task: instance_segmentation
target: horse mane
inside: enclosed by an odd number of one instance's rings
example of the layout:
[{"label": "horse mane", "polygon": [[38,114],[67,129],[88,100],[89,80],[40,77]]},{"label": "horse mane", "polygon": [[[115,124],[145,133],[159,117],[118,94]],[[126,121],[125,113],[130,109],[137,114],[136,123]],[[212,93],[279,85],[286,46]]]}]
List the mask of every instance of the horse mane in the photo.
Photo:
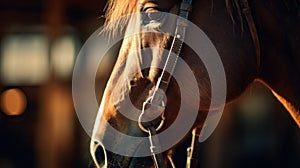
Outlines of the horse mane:
[{"label": "horse mane", "polygon": [[226,7],[229,17],[230,15],[231,20],[233,23],[234,24],[235,24],[237,19],[234,18],[234,12],[238,13],[236,15],[238,18],[239,23],[240,21],[240,26],[243,33],[243,24],[242,20],[243,20],[241,9],[239,2],[239,0],[225,0]]},{"label": "horse mane", "polygon": [[[225,2],[228,14],[232,21],[234,25],[238,22],[239,22],[242,32],[244,31],[243,18],[242,7],[240,3],[241,0],[225,0]],[[278,0],[282,2],[287,11],[293,14],[294,16],[299,17],[300,17],[300,0]],[[269,0],[269,2],[265,2],[271,4],[273,3],[271,2],[275,0]]]},{"label": "horse mane", "polygon": [[138,5],[138,0],[108,0],[104,10],[105,10],[105,15],[104,13],[105,20],[104,31],[111,33],[113,36],[115,33],[119,33],[123,31],[129,21],[130,17],[129,14],[135,13],[138,12],[139,7],[138,9],[139,3]]}]

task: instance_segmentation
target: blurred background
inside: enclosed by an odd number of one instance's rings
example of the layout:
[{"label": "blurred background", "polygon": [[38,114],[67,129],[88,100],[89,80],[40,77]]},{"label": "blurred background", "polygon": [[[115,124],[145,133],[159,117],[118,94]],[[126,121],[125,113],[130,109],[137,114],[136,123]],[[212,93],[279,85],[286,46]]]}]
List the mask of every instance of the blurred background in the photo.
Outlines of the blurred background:
[{"label": "blurred background", "polygon": [[[82,128],[75,113],[72,97],[72,73],[75,60],[80,48],[91,34],[104,23],[101,17],[105,0],[0,0],[0,146],[0,168],[17,168],[21,167],[38,168],[76,168],[87,167],[91,159],[89,152],[89,137]],[[215,132],[203,145],[200,162],[202,167],[211,168],[242,167],[300,167],[300,131],[289,115],[283,108],[272,96],[270,92],[260,84],[255,84],[243,95],[241,100],[227,108]],[[97,75],[95,91],[99,100],[112,66],[108,66],[107,72]]]},{"label": "blurred background", "polygon": [[77,118],[72,101],[72,74],[74,62],[81,47],[89,36],[97,29],[101,26],[103,22],[100,18],[105,1],[101,0],[26,0],[22,1],[16,0],[0,0],[0,98],[0,168],[17,168],[21,167],[36,168],[57,168],[88,167],[90,159],[89,150],[89,137],[82,128]]}]

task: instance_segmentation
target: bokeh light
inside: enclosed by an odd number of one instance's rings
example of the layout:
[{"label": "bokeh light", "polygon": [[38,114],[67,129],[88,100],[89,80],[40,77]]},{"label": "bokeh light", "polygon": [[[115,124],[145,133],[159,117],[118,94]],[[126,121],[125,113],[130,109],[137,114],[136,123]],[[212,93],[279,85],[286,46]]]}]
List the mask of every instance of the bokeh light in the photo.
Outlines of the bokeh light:
[{"label": "bokeh light", "polygon": [[1,94],[1,108],[4,113],[9,116],[15,116],[23,114],[25,110],[27,102],[26,97],[23,91],[19,89],[8,89]]}]

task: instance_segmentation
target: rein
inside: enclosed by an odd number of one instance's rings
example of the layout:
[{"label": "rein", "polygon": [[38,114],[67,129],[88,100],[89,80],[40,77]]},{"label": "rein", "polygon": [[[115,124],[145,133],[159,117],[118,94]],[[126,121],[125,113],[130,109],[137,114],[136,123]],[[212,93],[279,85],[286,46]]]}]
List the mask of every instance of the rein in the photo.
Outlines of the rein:
[{"label": "rein", "polygon": [[[166,166],[163,159],[161,148],[157,134],[157,131],[159,131],[163,125],[164,121],[164,116],[165,104],[164,100],[166,91],[167,91],[172,75],[176,66],[179,55],[181,51],[186,32],[186,28],[188,25],[187,21],[189,17],[192,7],[192,0],[182,0],[180,7],[177,21],[176,26],[175,33],[169,53],[161,75],[158,80],[156,87],[153,94],[144,102],[142,112],[139,117],[138,124],[141,130],[149,134],[150,147],[150,151],[153,159],[154,164],[156,168],[165,168]],[[145,118],[150,119],[154,116],[158,116],[161,115],[161,121],[158,127],[155,128],[154,124],[150,122],[143,122],[142,119]]]}]

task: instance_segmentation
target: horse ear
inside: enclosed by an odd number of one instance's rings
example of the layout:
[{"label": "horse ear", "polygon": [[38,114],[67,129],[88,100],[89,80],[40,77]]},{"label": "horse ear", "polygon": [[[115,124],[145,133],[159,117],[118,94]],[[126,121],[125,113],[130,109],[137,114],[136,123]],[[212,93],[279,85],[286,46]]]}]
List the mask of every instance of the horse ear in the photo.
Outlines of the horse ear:
[{"label": "horse ear", "polygon": [[219,122],[223,112],[222,110],[217,110],[215,111],[209,111],[209,113],[208,113],[205,121],[201,130],[198,141],[201,143],[202,142],[203,142],[209,138],[217,126]]}]

